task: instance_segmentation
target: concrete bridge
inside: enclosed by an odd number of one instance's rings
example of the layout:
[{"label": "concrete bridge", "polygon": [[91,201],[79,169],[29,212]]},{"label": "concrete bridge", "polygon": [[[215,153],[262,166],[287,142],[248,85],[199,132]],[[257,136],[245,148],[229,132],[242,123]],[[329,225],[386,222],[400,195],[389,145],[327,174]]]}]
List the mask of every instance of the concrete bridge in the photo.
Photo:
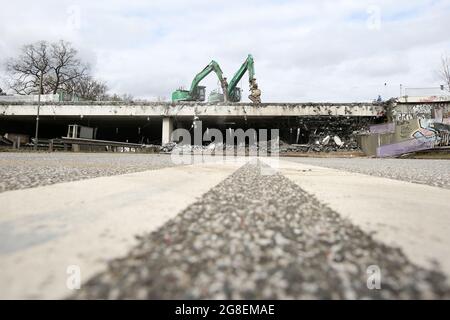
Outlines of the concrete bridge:
[{"label": "concrete bridge", "polygon": [[[278,128],[286,140],[300,127],[302,131],[306,125],[312,133],[317,128],[329,127],[330,123],[342,127],[350,128],[350,122],[355,127],[360,127],[369,122],[383,122],[386,118],[390,121],[400,121],[412,118],[434,118],[438,115],[445,120],[450,117],[450,101],[408,103],[391,100],[384,103],[263,103],[258,105],[247,103],[221,103],[217,104],[188,102],[184,103],[151,102],[43,102],[40,106],[40,120],[42,124],[40,131],[43,137],[52,138],[66,135],[68,124],[77,124],[99,128],[98,139],[135,142],[165,143],[170,141],[171,132],[175,128],[190,128],[195,117],[203,123],[203,127],[224,130],[231,128]],[[16,102],[0,101],[0,133],[11,132],[33,135],[37,110],[37,102]]]},{"label": "concrete bridge", "polygon": [[[70,122],[91,121],[91,126],[100,120],[104,123],[115,121],[121,121],[134,122],[136,126],[145,125],[145,121],[151,121],[154,127],[161,127],[162,144],[168,142],[175,123],[177,127],[183,127],[182,123],[192,122],[193,118],[196,117],[212,126],[216,124],[233,124],[250,121],[261,123],[287,121],[293,117],[380,117],[385,115],[385,104],[365,103],[265,103],[256,105],[243,103],[221,103],[217,104],[201,103],[122,103],[100,102],[62,102],[58,103],[50,102],[43,102],[40,107],[40,121],[52,121],[53,125],[64,122],[65,125]],[[33,102],[19,103],[4,102],[0,104],[0,121],[4,120],[27,121],[31,125],[36,116],[37,110],[37,103]]]}]

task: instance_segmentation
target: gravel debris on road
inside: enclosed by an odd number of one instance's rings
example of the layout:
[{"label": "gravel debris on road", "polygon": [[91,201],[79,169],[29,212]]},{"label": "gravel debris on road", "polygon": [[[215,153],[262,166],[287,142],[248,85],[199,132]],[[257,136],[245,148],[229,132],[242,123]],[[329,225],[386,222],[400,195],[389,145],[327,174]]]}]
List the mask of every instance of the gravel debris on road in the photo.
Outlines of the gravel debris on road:
[{"label": "gravel debris on road", "polygon": [[393,159],[359,158],[317,158],[295,157],[287,157],[282,159],[305,164],[331,168],[341,170],[359,173],[409,182],[423,184],[450,189],[450,160],[426,159]]},{"label": "gravel debris on road", "polygon": [[[280,174],[264,175],[260,173],[260,164],[247,164],[205,194],[201,198],[155,232],[139,237],[139,244],[125,257],[111,261],[106,270],[87,281],[71,299],[308,299],[416,299],[450,298],[450,291],[444,275],[437,270],[426,270],[411,263],[400,250],[380,243],[305,192],[297,185]],[[377,265],[381,272],[381,290],[369,290],[367,286],[368,276],[367,267]]]},{"label": "gravel debris on road", "polygon": [[109,153],[36,153],[26,152],[18,153],[0,152],[0,192],[28,188],[53,184],[63,182],[67,182],[104,176],[116,175],[174,166],[169,155],[149,154]]}]

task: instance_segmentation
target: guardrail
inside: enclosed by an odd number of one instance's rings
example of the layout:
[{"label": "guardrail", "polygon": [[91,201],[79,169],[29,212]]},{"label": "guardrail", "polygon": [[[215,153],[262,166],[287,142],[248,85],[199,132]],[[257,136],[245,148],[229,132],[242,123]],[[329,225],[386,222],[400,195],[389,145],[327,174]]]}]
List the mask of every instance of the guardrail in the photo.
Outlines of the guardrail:
[{"label": "guardrail", "polygon": [[[62,149],[65,151],[69,151],[69,147],[73,151],[77,152],[82,149],[90,151],[101,151],[124,152],[132,152],[141,151],[145,149],[151,149],[152,146],[141,144],[132,143],[116,141],[89,139],[79,138],[61,137],[63,138],[47,139],[38,139],[38,148],[42,150],[43,149],[48,149],[49,152],[53,152],[56,149]],[[32,138],[31,146],[33,146],[35,142],[35,138]],[[86,146],[89,148],[81,148],[81,146]]]},{"label": "guardrail", "polygon": [[[65,147],[65,151],[67,145],[71,145],[72,151],[80,151],[80,146],[99,147],[105,147],[105,151],[128,152],[135,152],[137,149],[140,150],[146,147],[144,144],[140,144],[124,142],[116,141],[101,140],[91,139],[77,138],[63,137],[59,139],[51,139],[49,144],[59,143],[63,144]],[[53,146],[49,145],[49,152]]]}]

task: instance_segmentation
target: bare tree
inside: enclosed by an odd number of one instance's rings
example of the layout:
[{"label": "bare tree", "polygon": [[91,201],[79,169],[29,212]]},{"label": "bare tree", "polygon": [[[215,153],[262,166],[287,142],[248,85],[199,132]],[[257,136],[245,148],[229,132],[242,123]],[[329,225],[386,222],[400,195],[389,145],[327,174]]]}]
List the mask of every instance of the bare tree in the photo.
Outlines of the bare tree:
[{"label": "bare tree", "polygon": [[34,44],[26,45],[22,48],[22,54],[16,59],[10,59],[7,63],[7,70],[12,74],[10,86],[16,93],[21,94],[37,93],[40,91],[41,94],[45,93],[44,89],[44,85],[40,85],[40,79],[45,79],[45,78],[51,70],[49,48],[48,43],[44,41],[41,41]]},{"label": "bare tree", "polygon": [[157,96],[156,98],[156,102],[165,102],[167,101],[167,97],[165,96]]},{"label": "bare tree", "polygon": [[127,102],[133,102],[134,98],[131,94],[125,93],[126,94],[122,94],[121,99],[122,101]]},{"label": "bare tree", "polygon": [[56,94],[59,89],[65,89],[65,86],[72,82],[82,78],[87,75],[88,70],[88,66],[82,63],[80,59],[77,58],[77,51],[73,48],[72,48],[70,43],[61,40],[61,41],[51,44],[51,46],[52,76],[48,78],[47,84],[49,84],[53,94]]},{"label": "bare tree", "polygon": [[443,55],[441,59],[441,69],[439,72],[439,74],[441,78],[444,82],[447,90],[450,91],[450,57],[446,55]]},{"label": "bare tree", "polygon": [[105,98],[106,101],[123,102],[133,102],[134,99],[132,95],[130,94],[124,93],[126,94],[118,95],[120,94],[107,95]]},{"label": "bare tree", "polygon": [[[65,90],[70,83],[87,75],[89,67],[84,63],[77,57],[78,53],[68,42],[62,40],[55,43],[50,43],[42,41],[24,46],[21,54],[18,58],[9,60],[7,64],[7,69],[11,75],[12,80],[10,86],[17,94],[27,94],[41,92],[41,94],[50,93],[56,94],[60,90]],[[42,77],[42,87],[38,82]]]},{"label": "bare tree", "polygon": [[[129,102],[133,102],[133,97],[128,94],[119,95],[117,94],[110,95],[106,93],[108,89],[106,84],[93,78],[89,73],[89,66],[80,60],[77,50],[68,42],[62,40],[54,43],[42,41],[30,44],[24,46],[20,55],[15,58],[9,59],[6,66],[9,74],[9,79],[10,87],[16,94],[35,94],[39,92],[42,94],[55,94],[61,91],[65,93],[70,97],[77,96],[84,100],[120,101]],[[42,77],[42,86],[40,81]]]},{"label": "bare tree", "polygon": [[104,100],[107,95],[107,86],[104,82],[98,81],[94,79],[90,76],[83,76],[83,77],[69,81],[65,86],[67,92],[71,94],[79,97],[84,100],[97,101]]}]

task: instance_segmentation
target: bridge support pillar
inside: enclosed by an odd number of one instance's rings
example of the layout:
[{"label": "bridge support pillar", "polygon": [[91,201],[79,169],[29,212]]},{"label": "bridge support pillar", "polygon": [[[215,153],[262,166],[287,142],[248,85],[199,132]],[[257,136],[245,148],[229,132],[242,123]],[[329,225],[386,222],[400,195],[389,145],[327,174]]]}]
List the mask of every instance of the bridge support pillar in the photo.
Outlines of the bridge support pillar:
[{"label": "bridge support pillar", "polygon": [[162,129],[162,144],[165,144],[171,142],[171,135],[173,131],[173,118],[169,117],[165,117],[163,118]]}]

